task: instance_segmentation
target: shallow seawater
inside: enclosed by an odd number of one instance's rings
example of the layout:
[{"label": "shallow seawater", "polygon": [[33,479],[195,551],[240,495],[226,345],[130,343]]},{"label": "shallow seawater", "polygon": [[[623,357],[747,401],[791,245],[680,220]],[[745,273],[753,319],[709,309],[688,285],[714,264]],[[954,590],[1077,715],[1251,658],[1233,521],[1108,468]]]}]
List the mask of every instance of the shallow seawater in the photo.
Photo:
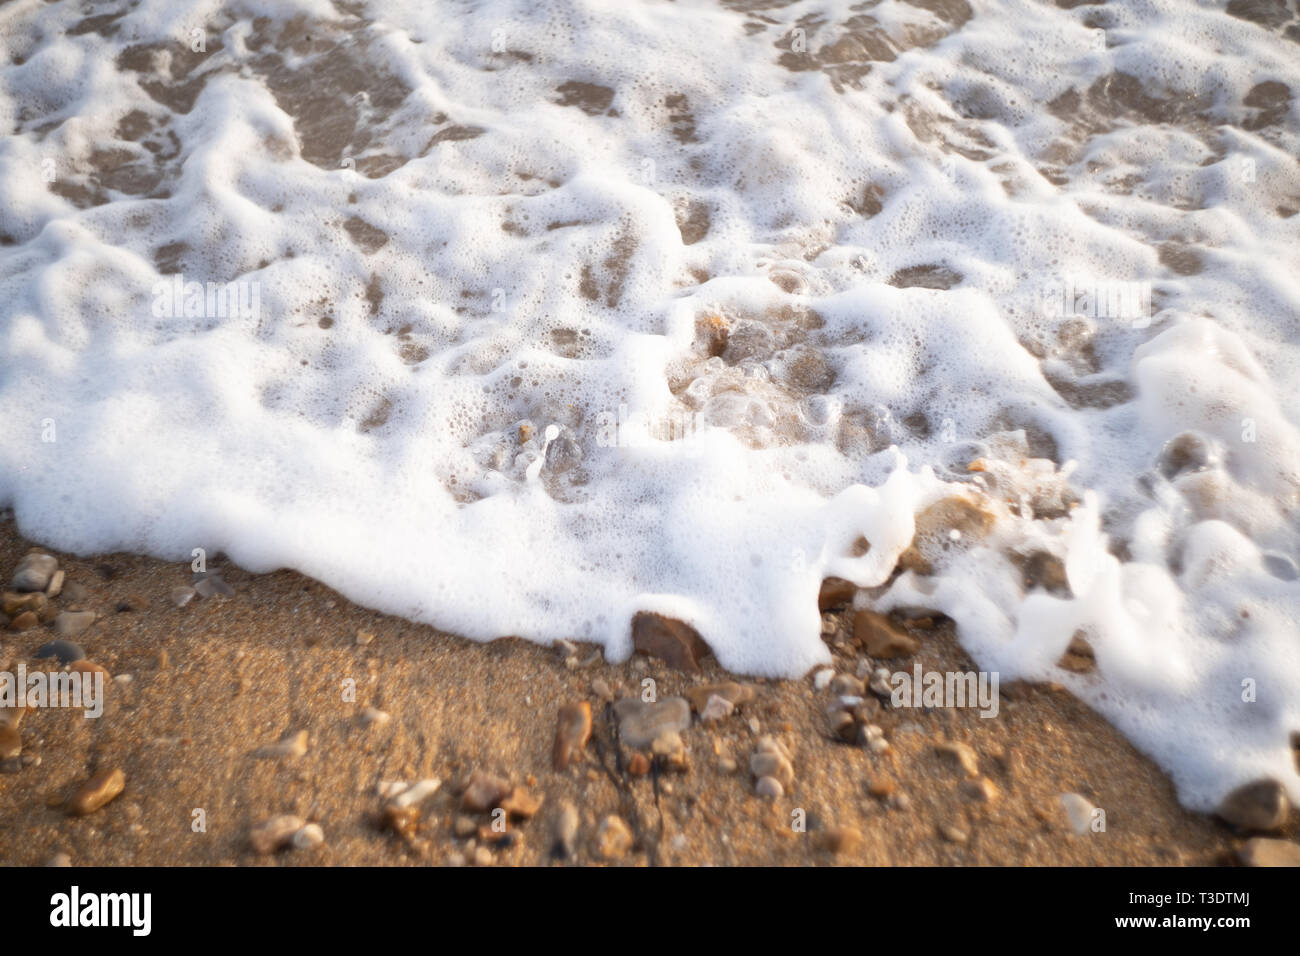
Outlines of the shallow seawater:
[{"label": "shallow seawater", "polygon": [[[72,4],[14,0],[0,7],[0,491],[27,536],[75,552],[130,549],[188,562],[195,547],[258,571],[293,566],[365,604],[473,637],[582,638],[627,656],[632,615],[654,610],[694,624],[728,669],[794,677],[826,659],[815,595],[831,574],[867,587],[876,607],[942,610],[981,669],[1068,685],[1170,771],[1186,803],[1205,808],[1238,782],[1272,775],[1300,799],[1292,735],[1300,731],[1300,164],[1300,14],[1285,2],[941,0],[489,3],[163,2]],[[1097,663],[1083,674],[1058,664],[1082,640]]]}]

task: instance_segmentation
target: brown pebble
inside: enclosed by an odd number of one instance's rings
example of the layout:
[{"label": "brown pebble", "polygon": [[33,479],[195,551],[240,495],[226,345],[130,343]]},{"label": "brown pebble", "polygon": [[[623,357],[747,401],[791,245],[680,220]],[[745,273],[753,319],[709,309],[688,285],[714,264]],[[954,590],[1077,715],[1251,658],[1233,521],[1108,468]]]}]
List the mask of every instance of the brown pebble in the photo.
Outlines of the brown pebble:
[{"label": "brown pebble", "polygon": [[883,659],[906,657],[915,653],[920,648],[920,642],[914,637],[899,628],[884,615],[870,610],[860,610],[854,616],[854,639],[860,645],[873,657]]},{"label": "brown pebble", "polygon": [[632,623],[633,645],[635,649],[664,661],[670,666],[679,670],[695,672],[699,670],[699,659],[709,653],[708,645],[694,628],[684,622],[651,612],[640,612],[634,616]]},{"label": "brown pebble", "polygon": [[828,577],[822,582],[818,598],[819,611],[826,611],[840,608],[850,605],[857,590],[856,585],[845,579],[837,577]]},{"label": "brown pebble", "polygon": [[87,660],[83,659],[74,661],[69,666],[70,671],[90,674],[99,673],[103,674],[105,680],[111,680],[111,674],[105,667]]},{"label": "brown pebble", "polygon": [[0,725],[0,759],[6,759],[18,757],[22,749],[22,743],[20,734],[17,728],[6,723]]},{"label": "brown pebble", "polygon": [[13,618],[9,625],[11,630],[21,632],[36,627],[40,622],[37,614],[30,611],[25,611]]},{"label": "brown pebble", "polygon": [[288,845],[295,833],[303,827],[304,823],[299,817],[292,815],[279,815],[263,822],[252,829],[249,834],[249,840],[256,853],[264,855],[269,854]]},{"label": "brown pebble", "polygon": [[472,812],[487,812],[500,805],[501,801],[511,792],[511,786],[507,780],[476,769],[471,775],[462,794],[461,803],[462,809]]},{"label": "brown pebble", "polygon": [[119,768],[101,771],[80,787],[68,801],[68,812],[72,815],[87,815],[96,811],[114,799],[123,791],[125,784],[125,775]]},{"label": "brown pebble", "polygon": [[858,829],[846,826],[833,826],[819,834],[816,841],[819,848],[838,856],[850,854],[856,850],[862,843],[862,834]]},{"label": "brown pebble", "polygon": [[559,711],[553,749],[553,768],[558,771],[563,770],[583,752],[590,738],[592,727],[592,714],[590,702],[585,700],[576,703],[563,705]]},{"label": "brown pebble", "polygon": [[628,765],[628,771],[631,776],[643,776],[650,772],[651,766],[650,760],[643,753],[637,752],[631,756]]}]

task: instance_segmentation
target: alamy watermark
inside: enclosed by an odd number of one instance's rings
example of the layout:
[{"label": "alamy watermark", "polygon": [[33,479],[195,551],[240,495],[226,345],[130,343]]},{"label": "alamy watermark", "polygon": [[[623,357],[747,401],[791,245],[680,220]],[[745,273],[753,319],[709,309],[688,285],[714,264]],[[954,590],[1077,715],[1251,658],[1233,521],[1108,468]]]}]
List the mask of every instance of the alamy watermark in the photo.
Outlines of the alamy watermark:
[{"label": "alamy watermark", "polygon": [[152,315],[158,318],[219,318],[236,317],[244,319],[260,318],[260,282],[240,280],[225,283],[186,281],[182,275],[176,274],[169,280],[161,280],[153,286]]},{"label": "alamy watermark", "polygon": [[999,710],[999,672],[955,672],[923,671],[920,663],[916,662],[911,673],[904,671],[895,672],[890,676],[891,702],[894,708],[911,707],[917,708],[978,707],[982,718],[996,717]]},{"label": "alamy watermark", "polygon": [[1047,285],[1042,298],[1044,310],[1049,317],[1062,318],[1077,316],[1092,318],[1108,318],[1131,322],[1134,328],[1146,328],[1151,322],[1152,283],[1143,281],[1117,281],[1099,280],[1076,276],[1066,276],[1062,282]]},{"label": "alamy watermark", "polygon": [[103,712],[104,690],[104,675],[101,671],[86,672],[34,671],[28,674],[25,664],[19,663],[17,674],[6,671],[0,672],[0,709],[24,708],[32,709],[49,707],[83,709],[85,718],[99,718]]}]

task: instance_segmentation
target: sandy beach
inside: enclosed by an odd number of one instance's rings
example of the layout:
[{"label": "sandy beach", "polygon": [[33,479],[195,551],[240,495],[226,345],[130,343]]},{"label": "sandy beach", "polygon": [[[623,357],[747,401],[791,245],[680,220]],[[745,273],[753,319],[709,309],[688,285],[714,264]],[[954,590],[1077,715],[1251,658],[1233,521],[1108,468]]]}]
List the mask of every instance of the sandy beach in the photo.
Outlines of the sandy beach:
[{"label": "sandy beach", "polygon": [[[216,562],[234,597],[195,598],[178,609],[169,595],[192,581],[191,568],[115,553],[83,559],[58,555],[77,608],[92,611],[97,620],[76,639],[91,660],[113,674],[101,719],[66,710],[32,711],[21,724],[23,754],[37,760],[0,776],[0,860],[38,866],[60,858],[75,865],[628,865],[1203,865],[1235,863],[1246,839],[1213,818],[1182,810],[1166,777],[1098,716],[1050,685],[1003,687],[999,717],[985,720],[974,709],[882,710],[877,720],[890,747],[885,753],[831,739],[825,708],[833,694],[808,680],[754,681],[755,699],[712,725],[698,720],[681,734],[688,769],[629,773],[635,749],[616,743],[614,714],[592,687],[636,697],[649,677],[663,698],[731,678],[710,661],[690,676],[639,653],[623,665],[607,665],[594,647],[579,647],[576,656],[507,638],[484,646],[360,608],[295,572],[253,576]],[[464,811],[459,791],[477,770],[521,787],[542,804],[532,817],[510,819],[505,835],[490,832],[491,814]],[[325,842],[313,849],[258,854],[249,839],[253,829],[281,814],[320,824]],[[758,797],[747,765],[758,740],[774,736],[791,755],[794,781],[778,800]],[[558,709],[585,699],[592,704],[592,738],[571,767],[552,769]],[[380,783],[441,780],[408,829],[387,825]],[[93,775],[116,768],[126,776],[122,794],[89,816],[69,816],[66,801]],[[916,632],[925,669],[968,669],[948,624]],[[42,626],[0,638],[3,669],[55,667],[32,656],[54,634]],[[837,673],[855,674],[866,657],[851,639],[844,613],[826,614]],[[1074,834],[1059,797],[1074,792],[1106,811],[1106,831]],[[13,568],[30,548],[7,519],[0,537],[0,567]],[[571,859],[556,851],[564,807],[573,806],[579,822]],[[302,731],[308,739],[300,756],[258,757],[256,752]],[[602,822],[614,816],[625,823],[631,842],[602,840]],[[974,777],[941,746],[969,745],[976,765]],[[346,678],[356,680],[356,702],[342,700]],[[205,811],[207,832],[194,832],[195,808]],[[799,809],[806,812],[806,832],[792,828]],[[390,715],[365,725],[369,707]]]}]

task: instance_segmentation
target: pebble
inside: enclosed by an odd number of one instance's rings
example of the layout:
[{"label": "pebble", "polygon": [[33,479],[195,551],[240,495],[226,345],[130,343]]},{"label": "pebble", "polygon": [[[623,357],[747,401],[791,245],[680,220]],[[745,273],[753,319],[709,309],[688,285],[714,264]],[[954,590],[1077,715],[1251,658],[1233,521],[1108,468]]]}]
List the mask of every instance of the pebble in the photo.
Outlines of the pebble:
[{"label": "pebble", "polygon": [[311,850],[325,843],[325,836],[322,827],[315,823],[308,823],[294,833],[291,839],[292,847],[297,850]]},{"label": "pebble", "polygon": [[830,684],[836,673],[830,668],[824,668],[814,672],[813,677],[813,685],[816,690],[825,690]]},{"label": "pebble", "polygon": [[869,610],[859,610],[854,617],[854,638],[866,651],[872,657],[886,659],[911,656],[920,648],[920,641],[895,626],[885,615]]},{"label": "pebble", "polygon": [[683,697],[670,697],[652,703],[633,698],[626,698],[614,703],[614,711],[619,720],[620,737],[628,746],[639,749],[647,748],[663,733],[684,731],[690,727],[691,713],[689,702]]},{"label": "pebble", "polygon": [[940,827],[940,832],[943,838],[948,842],[956,844],[964,844],[968,841],[968,836],[967,832],[955,826],[946,824]]},{"label": "pebble", "polygon": [[466,815],[457,815],[453,822],[453,833],[459,838],[463,839],[474,835],[477,833],[479,825],[477,820],[470,816]]},{"label": "pebble", "polygon": [[529,819],[536,815],[544,801],[544,797],[534,795],[524,788],[516,786],[499,803],[500,808],[506,811],[507,815],[514,818]]},{"label": "pebble", "polygon": [[45,658],[56,657],[61,664],[68,664],[74,661],[85,659],[86,655],[81,647],[72,641],[60,639],[42,645],[36,652],[36,658]]},{"label": "pebble", "polygon": [[490,866],[494,861],[493,855],[487,847],[479,846],[474,850],[474,863],[478,866]]},{"label": "pebble", "polygon": [[566,858],[572,859],[576,853],[580,824],[579,814],[575,806],[569,802],[565,802],[561,806],[556,822],[555,832],[556,838],[555,847],[559,854]]},{"label": "pebble", "polygon": [[784,793],[784,788],[780,781],[774,777],[768,776],[763,776],[756,781],[755,788],[755,793],[759,796],[774,800],[781,798]]},{"label": "pebble", "polygon": [[288,845],[304,827],[304,822],[297,816],[287,814],[273,817],[254,827],[249,834],[249,840],[255,852],[262,855],[270,854]]},{"label": "pebble", "polygon": [[638,777],[643,776],[650,772],[651,768],[650,760],[643,754],[635,751],[629,760],[628,765],[628,774]]},{"label": "pebble", "polygon": [[709,653],[708,645],[694,628],[684,622],[651,612],[639,612],[633,617],[632,628],[633,646],[637,650],[666,662],[670,666],[679,670],[695,672],[699,670],[699,659]]},{"label": "pebble", "polygon": [[89,598],[89,590],[83,585],[75,581],[65,582],[61,595],[63,605],[71,609],[75,609]]},{"label": "pebble", "polygon": [[861,831],[853,827],[845,826],[832,826],[819,834],[816,841],[820,849],[827,851],[836,856],[850,854],[861,845],[863,837]]},{"label": "pebble", "polygon": [[119,769],[115,768],[99,772],[77,790],[70,799],[67,806],[68,812],[73,815],[87,815],[96,811],[114,799],[123,791],[125,784],[125,774]]},{"label": "pebble", "polygon": [[594,850],[597,856],[607,860],[619,859],[632,847],[633,837],[626,823],[618,816],[608,815],[601,822],[596,833]]},{"label": "pebble", "polygon": [[957,764],[969,778],[979,777],[978,760],[976,753],[969,745],[959,742],[942,742],[935,745],[936,751],[942,756]]},{"label": "pebble", "polygon": [[28,593],[5,592],[3,599],[3,603],[0,607],[6,615],[13,617],[27,611],[34,613],[38,618],[49,611],[49,601],[46,595],[40,592]]},{"label": "pebble", "polygon": [[707,723],[715,723],[728,717],[734,712],[735,708],[732,702],[723,697],[716,695],[712,695],[705,706],[700,712],[701,721]]},{"label": "pebble", "polygon": [[1279,829],[1286,823],[1289,813],[1289,802],[1283,785],[1274,779],[1261,779],[1240,787],[1225,798],[1216,812],[1225,821],[1243,831],[1271,832]]},{"label": "pebble", "polygon": [[96,615],[90,611],[60,611],[56,617],[54,623],[54,631],[60,638],[70,638],[75,637],[87,630],[95,621]]},{"label": "pebble", "polygon": [[391,798],[391,806],[399,809],[416,808],[441,788],[441,780],[434,778],[427,778],[409,786],[399,785],[388,787],[388,793]]},{"label": "pebble", "polygon": [[355,644],[358,646],[367,646],[372,644],[375,639],[375,635],[372,631],[358,630],[355,635]]},{"label": "pebble", "polygon": [[18,757],[22,749],[21,735],[15,726],[6,723],[0,725],[0,759],[6,759]]},{"label": "pebble", "polygon": [[1062,793],[1059,799],[1065,812],[1068,824],[1075,834],[1080,835],[1088,832],[1091,826],[1092,817],[1095,807],[1088,799],[1077,793]]},{"label": "pebble", "polygon": [[265,746],[254,751],[253,756],[260,759],[297,758],[303,756],[308,750],[309,735],[306,730],[291,733],[277,743]]},{"label": "pebble", "polygon": [[39,553],[27,554],[19,563],[12,579],[13,590],[25,592],[36,592],[45,591],[58,567],[57,559],[47,554]]},{"label": "pebble", "polygon": [[26,611],[18,615],[11,620],[9,625],[11,630],[18,632],[29,630],[38,626],[40,622],[38,617],[34,612]]},{"label": "pebble", "polygon": [[169,600],[176,608],[183,608],[196,596],[197,592],[193,587],[187,586],[179,586],[171,589],[169,593]]},{"label": "pebble", "polygon": [[563,771],[584,752],[592,732],[592,712],[590,702],[585,700],[579,702],[566,704],[559,708],[552,759],[554,770]]},{"label": "pebble", "polygon": [[752,755],[750,761],[750,771],[756,778],[767,777],[777,778],[786,788],[792,784],[794,777],[794,771],[791,763],[782,753],[768,752],[759,752]]},{"label": "pebble", "polygon": [[702,714],[712,698],[718,697],[737,708],[753,701],[756,696],[756,689],[753,685],[731,681],[701,685],[687,689],[683,694],[688,700],[695,711]]},{"label": "pebble", "polygon": [[501,802],[511,791],[511,786],[507,780],[480,770],[474,770],[462,794],[461,801],[462,809],[477,813],[487,812],[499,806]]},{"label": "pebble", "polygon": [[592,681],[591,688],[594,695],[604,701],[612,701],[614,698],[614,692],[610,685],[603,679],[598,678]]},{"label": "pebble", "polygon": [[861,697],[866,692],[863,682],[852,675],[842,673],[835,676],[830,683],[831,692],[835,695]]},{"label": "pebble", "polygon": [[891,673],[887,668],[879,667],[873,671],[869,685],[870,692],[884,698],[889,698],[892,696],[893,688],[890,682]]},{"label": "pebble", "polygon": [[856,585],[846,579],[835,577],[829,577],[824,579],[821,585],[818,598],[818,605],[820,612],[844,607],[851,604],[857,589]]},{"label": "pebble", "polygon": [[61,569],[55,571],[51,578],[49,583],[45,589],[45,593],[48,598],[54,598],[59,596],[62,592],[65,581],[65,572]]},{"label": "pebble", "polygon": [[46,867],[52,867],[59,868],[72,866],[72,858],[67,852],[58,852],[46,863]]},{"label": "pebble", "polygon": [[113,677],[106,668],[96,663],[82,659],[84,660],[73,661],[69,666],[70,671],[93,675],[97,673],[103,674],[105,680],[109,680]]},{"label": "pebble", "polygon": [[1238,858],[1243,865],[1257,867],[1300,867],[1300,844],[1286,840],[1255,837],[1249,840],[1238,850]]},{"label": "pebble", "polygon": [[226,597],[233,597],[235,592],[218,572],[208,572],[195,576],[194,590],[201,598],[212,598],[217,596]]},{"label": "pebble", "polygon": [[388,724],[391,720],[391,715],[387,712],[377,709],[372,706],[367,708],[360,717],[360,721],[363,727],[368,728],[382,728]]},{"label": "pebble", "polygon": [[962,785],[963,792],[970,798],[979,802],[990,803],[996,800],[999,796],[999,792],[995,784],[987,776],[964,781]]},{"label": "pebble", "polygon": [[670,731],[660,735],[652,742],[651,751],[654,756],[662,758],[663,764],[666,768],[677,772],[684,772],[688,769],[685,754],[685,747],[679,733]]}]

